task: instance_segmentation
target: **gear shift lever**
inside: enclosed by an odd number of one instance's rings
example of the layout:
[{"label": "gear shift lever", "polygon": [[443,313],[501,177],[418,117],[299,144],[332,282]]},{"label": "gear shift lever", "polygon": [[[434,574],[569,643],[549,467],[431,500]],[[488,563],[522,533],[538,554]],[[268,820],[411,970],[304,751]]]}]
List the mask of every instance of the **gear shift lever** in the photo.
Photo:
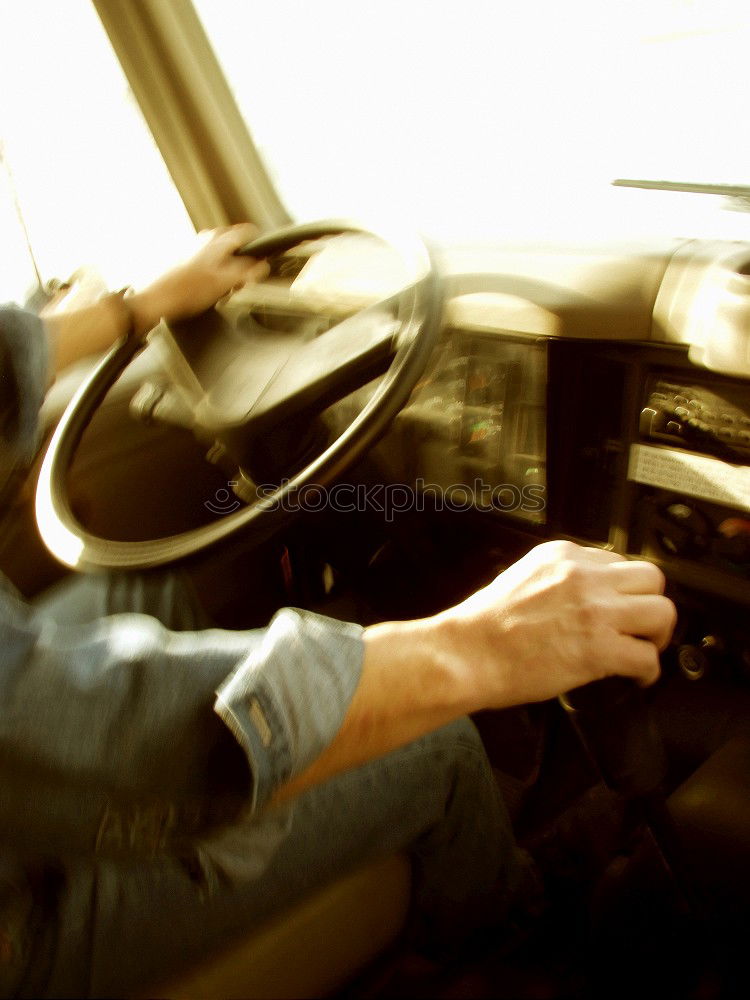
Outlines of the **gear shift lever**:
[{"label": "gear shift lever", "polygon": [[666,754],[643,691],[633,680],[620,677],[609,677],[567,692],[559,699],[568,714],[583,745],[608,787],[636,805],[668,872],[688,909],[695,913],[701,912],[701,906],[694,893],[690,874],[685,865],[679,837],[666,804],[662,786],[667,772]]},{"label": "gear shift lever", "polygon": [[631,680],[620,677],[610,677],[575,689],[561,696],[560,700],[585,748],[595,763],[608,787],[629,799],[647,796],[658,790],[666,775],[666,759],[663,746],[644,698],[643,691]]}]

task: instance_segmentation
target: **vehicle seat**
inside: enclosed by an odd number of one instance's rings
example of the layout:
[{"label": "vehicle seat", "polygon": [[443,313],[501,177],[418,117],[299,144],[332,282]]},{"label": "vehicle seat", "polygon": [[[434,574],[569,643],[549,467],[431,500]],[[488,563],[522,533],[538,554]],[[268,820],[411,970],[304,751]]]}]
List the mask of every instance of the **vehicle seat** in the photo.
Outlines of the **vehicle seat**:
[{"label": "vehicle seat", "polygon": [[394,855],[370,864],[317,891],[294,906],[268,920],[247,937],[182,977],[148,991],[148,997],[183,998],[220,998],[224,1000],[235,998],[314,998],[326,996],[342,986],[396,939],[404,925],[409,907],[411,883],[411,866],[405,855]]},{"label": "vehicle seat", "polygon": [[723,906],[740,905],[747,909],[750,892],[750,858],[747,853],[750,842],[750,735],[736,735],[712,754],[668,799],[669,812],[677,826],[691,874],[704,893],[708,889],[712,898]]}]

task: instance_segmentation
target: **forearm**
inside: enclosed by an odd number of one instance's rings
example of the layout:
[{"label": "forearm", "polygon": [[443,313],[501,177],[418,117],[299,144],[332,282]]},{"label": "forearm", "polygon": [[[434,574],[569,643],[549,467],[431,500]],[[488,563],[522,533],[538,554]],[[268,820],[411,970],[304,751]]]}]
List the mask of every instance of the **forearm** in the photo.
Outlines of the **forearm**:
[{"label": "forearm", "polygon": [[67,312],[54,313],[44,318],[51,346],[50,354],[52,374],[56,374],[69,365],[87,356],[100,353],[108,349],[119,339],[129,334],[141,337],[160,321],[158,305],[149,289],[126,297],[119,293],[107,295],[89,306]]},{"label": "forearm", "polygon": [[282,786],[275,795],[276,801],[283,801],[339,773],[381,756],[459,717],[482,707],[471,677],[470,665],[447,652],[449,645],[443,632],[444,625],[433,619],[421,621],[386,623],[367,628],[364,634],[364,657],[360,679],[339,732],[327,748],[305,771]]}]

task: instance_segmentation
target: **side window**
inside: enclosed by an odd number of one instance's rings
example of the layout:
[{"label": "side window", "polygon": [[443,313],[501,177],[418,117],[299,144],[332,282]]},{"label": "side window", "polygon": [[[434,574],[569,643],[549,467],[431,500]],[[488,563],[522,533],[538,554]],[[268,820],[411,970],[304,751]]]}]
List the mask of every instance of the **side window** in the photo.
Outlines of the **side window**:
[{"label": "side window", "polygon": [[3,1],[0,5],[0,250],[0,301],[24,301],[38,284],[54,278],[64,280],[81,267],[92,268],[109,288],[146,282],[189,250],[194,229],[136,104],[90,0],[66,0],[62,5],[43,0]]}]

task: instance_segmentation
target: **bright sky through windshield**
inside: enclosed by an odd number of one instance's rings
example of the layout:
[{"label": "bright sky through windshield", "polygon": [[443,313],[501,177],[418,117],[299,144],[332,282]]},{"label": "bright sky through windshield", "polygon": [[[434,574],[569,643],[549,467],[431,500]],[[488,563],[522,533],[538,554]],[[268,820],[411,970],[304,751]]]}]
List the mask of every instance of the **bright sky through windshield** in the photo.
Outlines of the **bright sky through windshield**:
[{"label": "bright sky through windshield", "polygon": [[[297,220],[346,215],[376,219],[386,216],[442,240],[565,240],[660,235],[750,238],[750,214],[724,211],[722,198],[611,189],[615,176],[750,184],[750,136],[746,100],[750,35],[750,5],[736,0],[275,0],[196,0],[197,8],[284,201]],[[20,297],[34,277],[13,200],[16,193],[43,278],[66,277],[81,264],[94,263],[111,287],[146,280],[192,247],[190,223],[137,109],[90,0],[0,0],[0,133],[14,181],[0,168],[1,298]]]},{"label": "bright sky through windshield", "polygon": [[14,203],[17,199],[43,281],[67,278],[82,265],[93,265],[110,287],[144,283],[191,250],[195,233],[133,97],[90,0],[0,0],[0,136],[6,160],[0,167],[0,300],[22,300],[32,287],[34,273]]},{"label": "bright sky through windshield", "polygon": [[750,14],[737,0],[536,0],[380,0],[376,2],[276,0],[272,3],[200,0],[196,4],[254,135],[292,213],[299,217],[392,214],[430,234],[447,238],[558,237],[599,234],[746,235],[750,232],[750,216],[718,211],[720,198],[612,190],[609,181],[619,176],[750,184],[750,151],[745,98],[750,32]]}]

